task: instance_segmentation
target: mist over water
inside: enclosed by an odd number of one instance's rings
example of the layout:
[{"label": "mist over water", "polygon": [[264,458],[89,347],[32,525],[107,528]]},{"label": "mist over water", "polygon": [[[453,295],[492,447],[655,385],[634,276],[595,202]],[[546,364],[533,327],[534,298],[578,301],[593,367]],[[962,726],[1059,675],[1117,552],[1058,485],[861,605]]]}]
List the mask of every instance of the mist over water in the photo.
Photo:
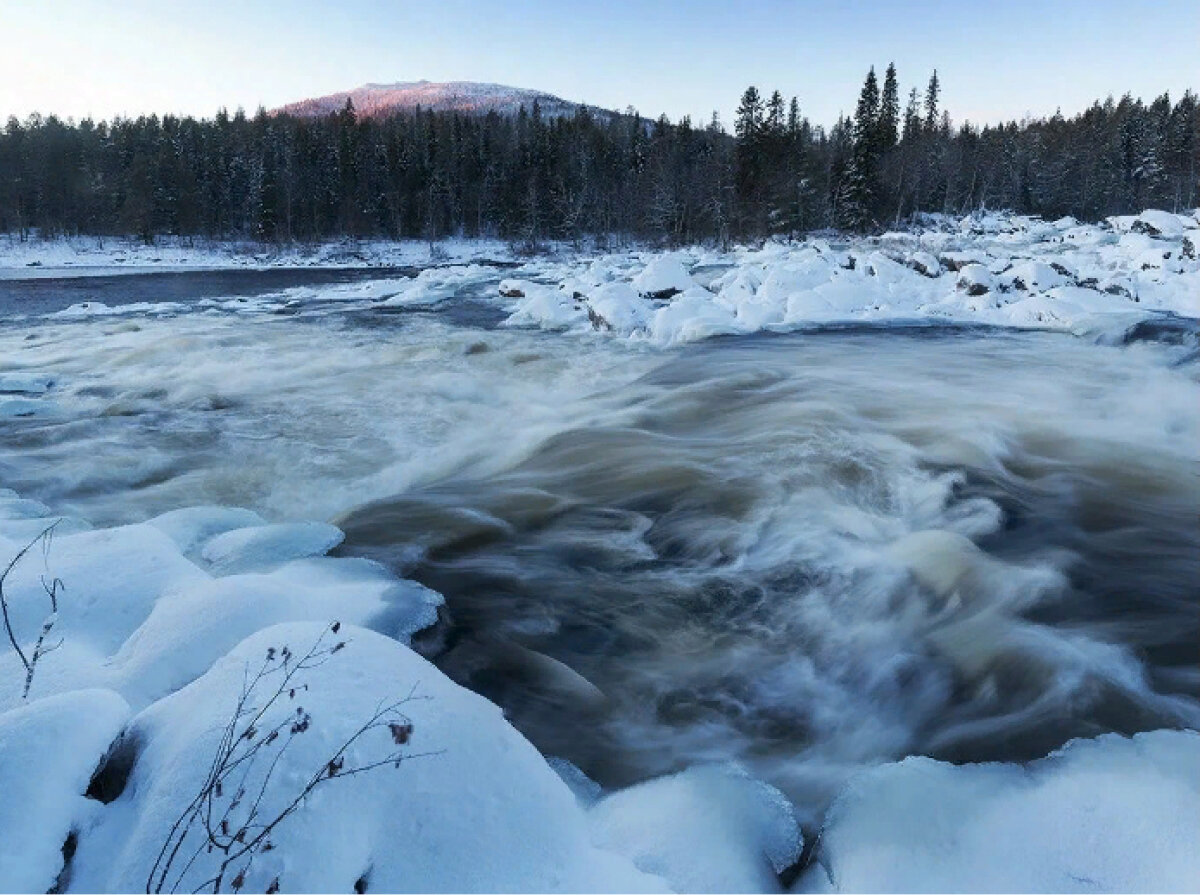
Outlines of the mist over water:
[{"label": "mist over water", "polygon": [[617,786],[705,760],[737,760],[790,795],[809,823],[854,769],[913,753],[958,760],[1036,758],[1074,736],[1200,723],[1200,526],[1200,374],[1187,345],[1153,338],[1118,347],[1052,333],[898,327],[720,339],[665,353],[607,340],[494,328],[485,316],[325,312],[294,316],[203,316],[0,329],[5,370],[45,370],[54,410],[0,428],[2,484],[100,524],[134,521],[190,503],[243,504],[274,518],[332,518],[348,532],[344,552],[372,557],[446,594],[446,615],[417,645],[452,677],[494,699],[542,751],[567,757],[603,783]]}]

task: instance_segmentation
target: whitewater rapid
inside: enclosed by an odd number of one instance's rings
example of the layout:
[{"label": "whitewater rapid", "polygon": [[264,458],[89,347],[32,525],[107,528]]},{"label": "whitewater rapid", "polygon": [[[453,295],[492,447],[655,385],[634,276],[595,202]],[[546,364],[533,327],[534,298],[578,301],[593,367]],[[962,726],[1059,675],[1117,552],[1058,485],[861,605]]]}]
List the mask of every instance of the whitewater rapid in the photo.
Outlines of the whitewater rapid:
[{"label": "whitewater rapid", "polygon": [[331,519],[348,533],[342,553],[372,557],[446,595],[443,619],[416,644],[452,677],[491,698],[544,753],[565,757],[606,786],[624,785],[704,761],[735,759],[789,795],[808,826],[855,770],[914,753],[961,761],[1038,758],[1075,736],[1200,724],[1200,678],[1193,660],[1198,627],[1200,384],[1192,329],[1121,339],[964,326],[863,326],[719,338],[664,350],[636,340],[498,326],[505,316],[489,304],[501,272],[477,271],[457,286],[454,301],[387,307],[387,283],[366,301],[340,301],[334,286],[297,296],[115,314],[50,316],[0,326],[0,390],[19,405],[0,426],[0,474],[6,487],[98,525],[124,524],[197,503],[245,506],[272,520]]}]

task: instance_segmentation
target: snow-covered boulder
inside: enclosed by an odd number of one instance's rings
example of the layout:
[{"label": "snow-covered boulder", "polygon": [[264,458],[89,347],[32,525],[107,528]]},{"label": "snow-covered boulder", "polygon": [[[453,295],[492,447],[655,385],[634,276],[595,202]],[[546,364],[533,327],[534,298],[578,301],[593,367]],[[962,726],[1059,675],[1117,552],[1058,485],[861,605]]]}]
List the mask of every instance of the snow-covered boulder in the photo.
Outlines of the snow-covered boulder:
[{"label": "snow-covered boulder", "polygon": [[599,846],[629,857],[639,869],[663,878],[678,892],[767,892],[779,890],[778,874],[796,862],[803,842],[791,805],[778,790],[727,766],[697,766],[672,776],[653,780],[615,793],[600,800],[591,811],[594,840]]},{"label": "snow-covered boulder", "polygon": [[1154,731],[1127,739],[1114,734],[1073,742],[1051,756],[1028,765],[992,764],[955,766],[925,758],[911,758],[861,774],[841,794],[826,817],[814,866],[802,877],[797,891],[893,892],[982,891],[1039,892],[1194,891],[1200,875],[1200,735],[1193,731]]},{"label": "snow-covered boulder", "polygon": [[712,294],[699,287],[694,287],[677,296],[669,303],[657,309],[651,322],[650,329],[652,339],[660,344],[674,344],[698,340],[715,335],[736,333],[742,330],[733,314],[725,307],[715,302]]},{"label": "snow-covered boulder", "polygon": [[111,691],[91,689],[51,696],[0,714],[0,892],[49,892],[64,867],[64,845],[70,834],[78,832],[96,817],[100,803],[84,797],[91,779],[128,718],[130,710],[122,698]]},{"label": "snow-covered boulder", "polygon": [[1152,237],[1177,238],[1183,235],[1185,227],[1185,222],[1181,216],[1157,209],[1149,209],[1138,215],[1130,225],[1131,232],[1144,233]]},{"label": "snow-covered boulder", "polygon": [[1042,291],[1071,282],[1067,277],[1046,263],[1038,261],[1024,261],[1016,264],[1001,274],[998,278],[1006,287],[1021,291]]},{"label": "snow-covered boulder", "polygon": [[237,529],[267,525],[266,521],[257,514],[247,509],[217,506],[195,506],[170,511],[148,520],[148,524],[168,535],[185,555],[191,554],[215,536]]},{"label": "snow-covered boulder", "polygon": [[202,582],[158,602],[145,622],[125,642],[109,664],[109,683],[139,708],[190,684],[244,638],[278,623],[307,621],[325,623],[336,621],[367,627],[406,643],[413,634],[435,622],[441,595],[413,581],[399,580],[380,564],[360,558],[313,557],[292,561],[270,571],[231,575]]},{"label": "snow-covered boulder", "polygon": [[[140,524],[55,536],[43,560],[41,552],[15,566],[5,584],[12,624],[19,637],[31,645],[50,610],[44,584],[47,573],[63,582],[58,598],[60,607],[52,639],[63,639],[66,651],[73,651],[78,663],[86,652],[97,665],[116,651],[124,640],[148,617],[160,596],[209,580],[209,576],[182,555],[173,540],[152,525]],[[50,684],[60,670],[67,668],[65,650],[49,653],[40,666],[34,689]],[[8,673],[13,656],[7,651],[0,652],[0,679]],[[44,528],[44,519],[29,519],[38,528]],[[2,555],[14,555],[6,544]],[[76,670],[86,677],[82,664]]]},{"label": "snow-covered boulder", "polygon": [[526,281],[511,279],[503,279],[498,286],[498,292],[501,297],[506,298],[524,298],[530,285]]},{"label": "snow-covered boulder", "polygon": [[[453,683],[409,648],[374,632],[346,626],[335,634],[347,646],[289,682],[297,691],[269,703],[279,678],[268,678],[254,703],[264,709],[250,740],[281,724],[286,748],[264,745],[261,760],[248,762],[216,800],[222,814],[243,788],[246,794],[228,814],[237,830],[273,767],[256,816],[262,823],[277,818],[314,776],[325,774],[339,747],[386,703],[414,696],[399,707],[412,726],[402,737],[385,727],[367,731],[344,756],[343,771],[387,760],[374,770],[324,781],[270,833],[271,850],[260,851],[250,867],[239,861],[225,877],[242,871],[244,891],[266,891],[277,877],[281,891],[352,891],[358,882],[373,891],[663,891],[662,881],[637,871],[629,860],[594,847],[586,814],[567,787],[532,746],[506,722],[497,706]],[[143,711],[129,725],[140,750],[127,787],[81,836],[72,869],[72,889],[83,891],[141,891],[175,823],[201,789],[247,676],[287,645],[295,661],[330,633],[327,624],[296,623],[272,627],[249,637],[193,684]],[[176,888],[188,892],[213,875],[219,854],[200,851],[189,867],[190,849],[172,867],[182,875]],[[308,719],[298,734],[288,733],[294,718]]]},{"label": "snow-covered boulder", "polygon": [[963,291],[972,296],[982,295],[990,291],[994,285],[994,280],[992,275],[986,267],[977,263],[970,263],[959,269],[956,284],[958,289]]},{"label": "snow-covered boulder", "polygon": [[600,287],[587,296],[588,317],[595,329],[615,331],[624,335],[644,329],[648,326],[657,308],[640,295],[634,286],[621,282],[613,282]]},{"label": "snow-covered boulder", "polygon": [[631,285],[639,294],[651,298],[664,299],[685,291],[695,285],[678,256],[667,254],[656,257],[650,261],[643,270],[633,278]]},{"label": "snow-covered boulder", "polygon": [[344,541],[344,533],[332,524],[316,522],[282,523],[233,529],[216,536],[206,542],[201,555],[214,573],[223,575],[272,568],[290,560],[326,554]]},{"label": "snow-covered boulder", "polygon": [[932,278],[940,275],[942,271],[942,266],[936,257],[929,253],[922,251],[918,251],[911,255],[908,261],[910,267],[921,275]]},{"label": "snow-covered boulder", "polygon": [[550,330],[568,329],[587,324],[587,313],[581,300],[575,298],[572,291],[527,283],[523,289],[524,295],[504,323],[510,326],[535,326]]}]

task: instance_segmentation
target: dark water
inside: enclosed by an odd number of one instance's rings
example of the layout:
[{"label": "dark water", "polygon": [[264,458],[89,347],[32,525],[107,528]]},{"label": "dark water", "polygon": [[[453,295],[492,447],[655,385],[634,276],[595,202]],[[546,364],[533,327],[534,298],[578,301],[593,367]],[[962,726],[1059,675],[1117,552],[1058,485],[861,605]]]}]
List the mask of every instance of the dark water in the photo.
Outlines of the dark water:
[{"label": "dark water", "polygon": [[369,268],[284,268],[202,271],[158,271],[73,277],[53,277],[18,279],[0,279],[0,317],[11,315],[38,315],[56,312],[84,302],[98,302],[113,306],[141,303],[177,302],[188,303],[216,297],[254,297],[296,287],[351,283],[390,277],[413,276],[418,272],[416,268],[400,267],[373,267]]}]

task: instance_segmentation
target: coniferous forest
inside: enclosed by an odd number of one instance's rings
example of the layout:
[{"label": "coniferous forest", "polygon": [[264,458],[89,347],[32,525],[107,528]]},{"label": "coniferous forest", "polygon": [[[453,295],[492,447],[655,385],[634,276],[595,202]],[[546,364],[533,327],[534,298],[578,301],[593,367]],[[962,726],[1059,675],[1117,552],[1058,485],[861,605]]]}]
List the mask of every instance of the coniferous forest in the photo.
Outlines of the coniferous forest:
[{"label": "coniferous forest", "polygon": [[830,227],[863,232],[892,226],[922,212],[966,213],[981,207],[1087,220],[1154,207],[1178,210],[1200,205],[1200,111],[1195,94],[1098,101],[1079,114],[984,126],[956,124],[941,102],[938,76],[902,95],[893,65],[879,81],[873,68],[865,80],[854,114],[828,129],[810,123],[797,100],[746,89],[730,135],[715,114],[709,123],[600,114],[581,107],[571,116],[545,117],[536,106],[509,117],[414,110],[383,119],[356,115],[352,106],[321,118],[219,112],[211,121],[170,116],[75,122],[40,116],[10,120],[0,134],[0,232],[49,235],[200,236],[302,241],[339,237],[491,236],[526,242],[617,236],[673,243],[786,235]]}]

